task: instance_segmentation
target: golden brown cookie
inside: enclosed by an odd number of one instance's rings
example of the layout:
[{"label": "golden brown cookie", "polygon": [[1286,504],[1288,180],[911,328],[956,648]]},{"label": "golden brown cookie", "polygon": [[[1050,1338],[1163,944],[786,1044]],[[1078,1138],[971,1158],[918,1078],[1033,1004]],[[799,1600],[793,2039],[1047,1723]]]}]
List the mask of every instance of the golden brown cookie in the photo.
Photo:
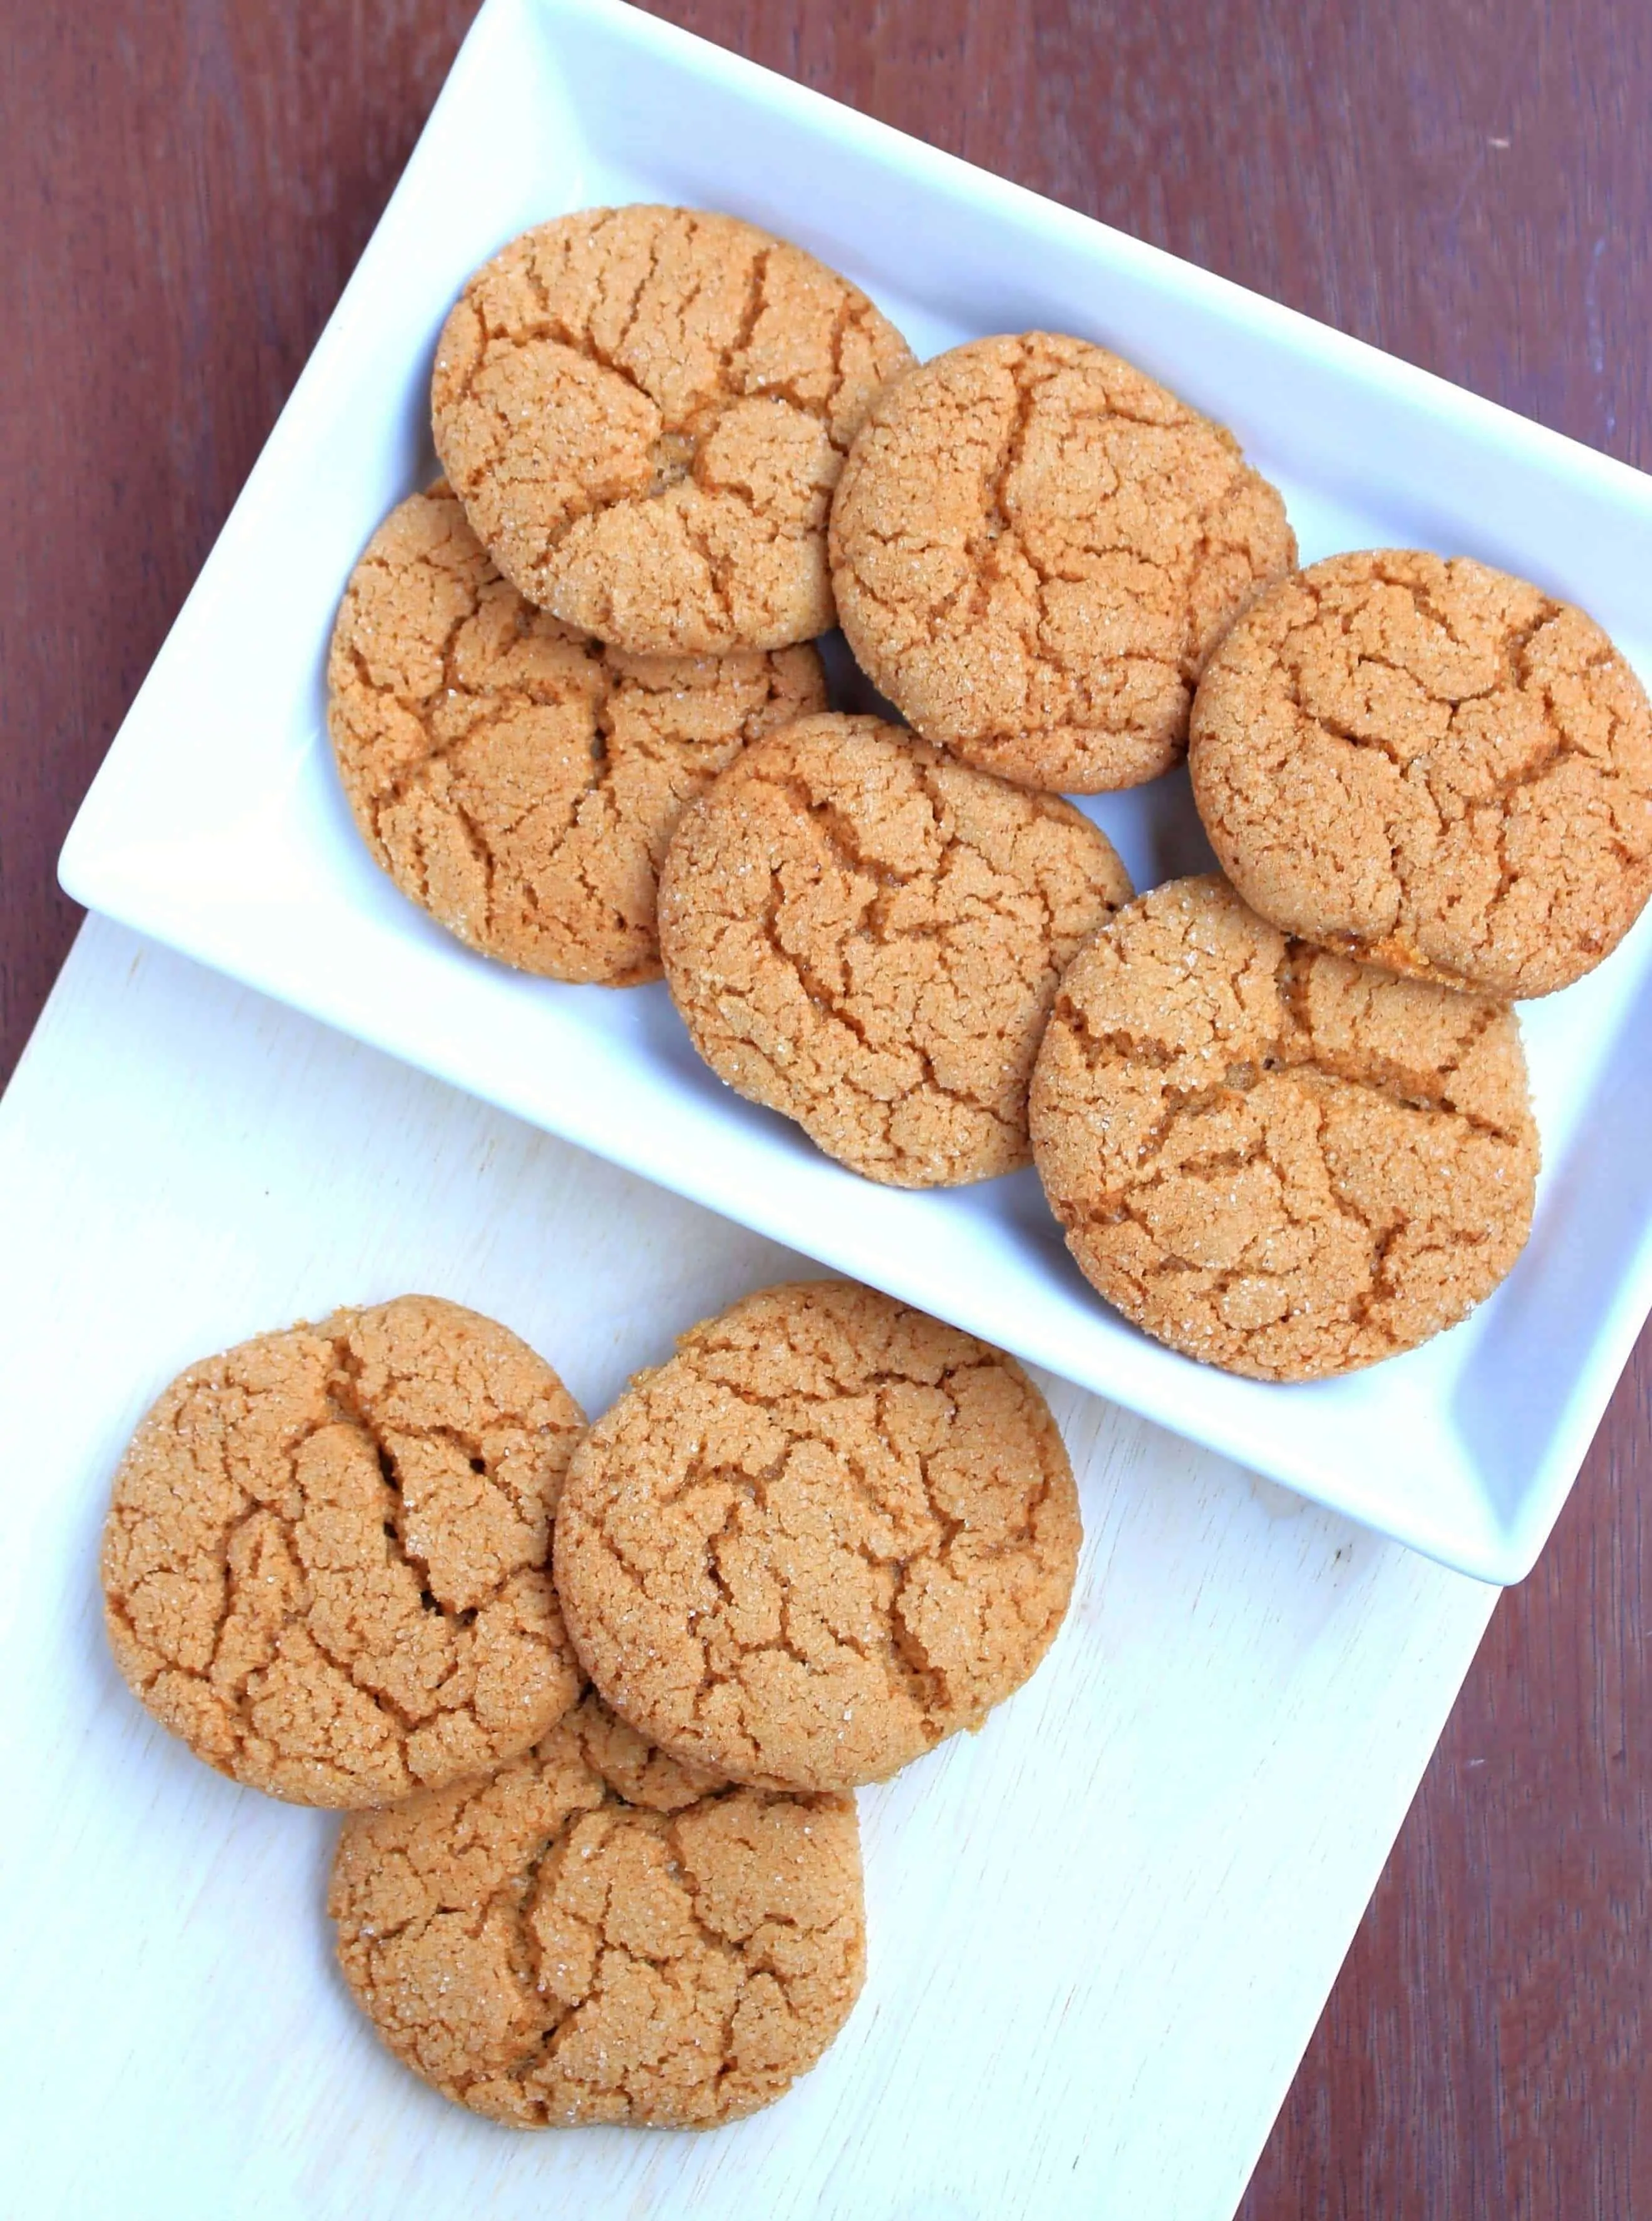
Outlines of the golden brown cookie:
[{"label": "golden brown cookie", "polygon": [[659,975],[655,907],[658,870],[680,810],[756,735],[826,704],[824,676],[813,648],[735,651],[723,657],[635,656],[602,647],[530,606],[497,572],[444,483],[402,504],[378,530],[353,574],[339,613],[329,664],[329,729],[345,792],[370,852],[403,891],[470,946],[526,970],[570,981],[629,985]]},{"label": "golden brown cookie", "polygon": [[447,2097],[504,2123],[525,2128],[605,2123],[683,2128],[715,2126],[770,2103],[820,2058],[846,2021],[864,1980],[865,1919],[857,1814],[852,1797],[726,1789],[673,1806],[639,1806],[615,1796],[587,1761],[573,1719],[494,1774],[347,1819],[340,1835],[329,1898],[342,1973],[379,2036],[398,2058]]},{"label": "golden brown cookie", "polygon": [[1507,998],[1542,995],[1573,982],[1610,954],[1652,894],[1652,711],[1636,676],[1596,623],[1534,586],[1471,561],[1411,551],[1380,551],[1331,557],[1274,589],[1236,625],[1206,670],[1193,714],[1192,771],[1195,798],[1218,857],[1247,902],[1284,930],[1393,969]]},{"label": "golden brown cookie", "polygon": [[681,1760],[747,1781],[825,1790],[881,1779],[986,1714],[1026,1680],[1051,1642],[1070,1600],[1081,1535],[1072,1467],[1042,1396],[1013,1360],[929,1317],[854,1284],[818,1281],[762,1290],[685,1335],[663,1367],[638,1375],[576,1455],[559,1510],[555,1568],[568,1630],[598,1692],[640,1731]]},{"label": "golden brown cookie", "polygon": [[1160,1341],[1199,1361],[1262,1379],[1295,1381],[1346,1372],[1408,1349],[1459,1321],[1508,1273],[1529,1234],[1539,1155],[1517,1023],[1506,1006],[1392,976],[1286,938],[1248,910],[1223,879],[1214,876],[1170,882],[1130,904],[1080,954],[1065,977],[1034,1075],[1030,1117],[1036,1161],[1049,1201],[1080,1268],[1109,1301]]},{"label": "golden brown cookie", "polygon": [[548,1562],[554,1505],[583,1417],[551,1367],[505,1328],[450,1302],[412,1295],[260,1337],[191,1367],[171,1384],[140,1425],[116,1473],[102,1554],[107,1631],[120,1671],[151,1712],[210,1764],[246,1784],[300,1804],[351,1807],[397,1799],[516,1755],[573,1705],[583,1684],[558,1611]]},{"label": "golden brown cookie", "polygon": [[1072,805],[954,763],[919,740],[873,718],[828,716],[798,722],[751,748],[682,817],[661,878],[661,950],[672,992],[699,1054],[740,1093],[793,1117],[824,1152],[869,1178],[911,1187],[990,1178],[1029,1161],[1025,1087],[1060,973],[1079,944],[1131,893],[1127,874],[1104,835]]},{"label": "golden brown cookie", "polygon": [[431,391],[436,451],[476,529],[505,575],[531,600],[599,638],[636,652],[717,652],[741,646],[773,649],[815,636],[834,623],[824,542],[829,504],[848,447],[879,385],[913,360],[901,336],[858,289],[804,253],[730,216],[657,206],[579,211],[528,231],[471,278],[440,336]]},{"label": "golden brown cookie", "polygon": [[1279,493],[1246,463],[1234,438],[1120,358],[1079,339],[1036,333],[973,341],[931,360],[881,395],[855,441],[833,503],[831,567],[842,625],[861,666],[918,731],[983,767],[1034,787],[1087,792],[1131,786],[1161,773],[1182,755],[1193,685],[1213,645],[1255,592],[1292,567],[1297,548]]}]

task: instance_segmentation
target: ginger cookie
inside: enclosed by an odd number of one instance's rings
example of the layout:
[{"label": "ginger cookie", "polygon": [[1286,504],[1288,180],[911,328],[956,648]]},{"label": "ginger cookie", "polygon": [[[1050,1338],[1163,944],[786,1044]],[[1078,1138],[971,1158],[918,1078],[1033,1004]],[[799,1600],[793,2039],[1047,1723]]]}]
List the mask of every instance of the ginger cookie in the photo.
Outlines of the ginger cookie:
[{"label": "ginger cookie", "polygon": [[606,2124],[710,2128],[770,2104],[822,2056],[846,2021],[864,1980],[865,1917],[857,1812],[852,1798],[730,1788],[666,1805],[623,1800],[590,1761],[574,1717],[495,1774],[347,1819],[340,1836],[329,1895],[341,1968],[357,2000],[395,2056],[447,2097],[500,2122],[525,2128]]},{"label": "ginger cookie", "polygon": [[1028,791],[951,760],[923,741],[873,718],[828,715],[800,721],[749,748],[682,817],[661,878],[660,948],[672,993],[699,1054],[736,1091],[794,1119],[824,1152],[868,1178],[910,1187],[987,1179],[1029,1161],[1025,1088],[1060,973],[1079,945],[1131,892],[1129,880],[1106,836],[1068,802]]},{"label": "ginger cookie", "polygon": [[883,393],[855,441],[833,503],[831,567],[842,625],[860,665],[917,730],[974,764],[1033,787],[1086,792],[1128,787],[1159,775],[1183,754],[1193,686],[1214,644],[1253,595],[1293,567],[1297,547],[1278,491],[1248,466],[1232,436],[1120,358],[1079,339],[1037,333],[974,341],[933,360]]},{"label": "ginger cookie", "polygon": [[995,1348],[867,1287],[818,1281],[762,1290],[683,1336],[671,1361],[637,1377],[575,1455],[557,1517],[556,1574],[568,1630],[598,1692],[641,1733],[679,1759],[740,1780],[821,1791],[881,1779],[986,1714],[1026,1680],[1052,1642],[1070,1600],[1081,1535],[1073,1470],[1044,1399],[1020,1367]]},{"label": "ginger cookie", "polygon": [[241,1782],[301,1805],[376,1805],[476,1771],[524,1751],[575,1703],[583,1684],[557,1606],[548,1560],[555,1503],[583,1417],[550,1366],[503,1326],[445,1300],[414,1295],[256,1338],[180,1373],[141,1423],[116,1475],[102,1563],[108,1638],[123,1676],[150,1711],[204,1761]]},{"label": "ginger cookie", "polygon": [[1249,910],[1224,881],[1213,876],[1170,882],[1130,904],[1081,953],[1065,977],[1033,1078],[1030,1123],[1040,1177],[1079,1268],[1110,1302],[1158,1340],[1198,1361],[1261,1379],[1298,1381],[1352,1370],[1410,1348],[1461,1320],[1504,1279],[1528,1238],[1539,1156],[1517,1023],[1508,1007],[1355,963],[1281,935]]},{"label": "ginger cookie", "polygon": [[1192,771],[1195,798],[1218,858],[1247,901],[1283,930],[1395,970],[1505,998],[1544,995],[1580,979],[1614,949],[1652,894],[1652,712],[1639,679],[1596,623],[1532,585],[1471,561],[1409,550],[1332,556],[1276,588],[1242,617],[1211,660],[1194,706]]},{"label": "ginger cookie", "polygon": [[632,656],[579,635],[527,603],[497,571],[445,484],[404,502],[378,530],[352,577],[339,612],[329,661],[329,729],[344,789],[369,851],[403,891],[470,947],[529,971],[569,981],[626,985],[659,976],[655,908],[659,868],[679,810],[756,735],[826,704],[823,672],[813,648],[734,651],[722,657]]},{"label": "ginger cookie", "polygon": [[663,207],[631,206],[578,212],[528,231],[470,278],[438,343],[432,388],[433,435],[445,471],[500,570],[530,600],[606,641],[637,652],[718,653],[739,646],[775,649],[819,635],[835,622],[824,543],[829,504],[848,447],[879,386],[913,361],[903,338],[860,291],[804,252],[731,216]]}]

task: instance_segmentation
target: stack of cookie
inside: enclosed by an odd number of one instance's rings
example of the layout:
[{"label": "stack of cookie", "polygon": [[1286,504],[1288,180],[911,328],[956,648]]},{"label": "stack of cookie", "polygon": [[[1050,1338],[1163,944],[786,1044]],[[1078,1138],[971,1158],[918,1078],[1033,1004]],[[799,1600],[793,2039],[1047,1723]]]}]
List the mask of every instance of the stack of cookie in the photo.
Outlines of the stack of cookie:
[{"label": "stack of cookie", "polygon": [[[918,1188],[983,1179],[1035,1161],[1079,1268],[1117,1309],[1178,1351],[1225,1368],[1283,1381],[1341,1372],[1407,1349],[1462,1317],[1506,1274],[1529,1233],[1539,1154],[1512,998],[1561,988],[1609,954],[1652,893],[1652,714],[1630,666],[1583,613],[1478,565],[1400,551],[1336,557],[1301,572],[1284,502],[1225,432],[1130,364],[1084,340],[1037,332],[969,342],[922,365],[863,295],[800,251],[725,216],[639,207],[567,216],[525,235],[471,279],[442,332],[432,385],[433,429],[447,479],[381,527],[345,594],[330,659],[332,733],[347,793],[373,854],[413,897],[475,948],[561,979],[624,985],[663,973],[696,1049],[721,1078],[864,1177]],[[1228,879],[1179,882],[1137,898],[1104,835],[1068,800],[1159,778],[1190,753],[1194,798]],[[860,666],[907,724],[830,714],[814,637],[836,619]]]},{"label": "stack of cookie", "polygon": [[344,1978],[389,2049],[445,2095],[508,2124],[713,2126],[772,2101],[830,2045],[860,1991],[867,1941],[854,1786],[886,1777],[1014,1692],[1048,1649],[1072,1594],[1081,1532],[1072,1469],[1042,1396],[1011,1359],[868,1289],[827,1281],[764,1289],[691,1332],[590,1430],[552,1367],[503,1327],[450,1303],[414,1296],[258,1338],[180,1374],[141,1424],[116,1474],[102,1558],[107,1630],[123,1677],[156,1717],[221,1772],[291,1802],[345,1808],[329,1898]]}]

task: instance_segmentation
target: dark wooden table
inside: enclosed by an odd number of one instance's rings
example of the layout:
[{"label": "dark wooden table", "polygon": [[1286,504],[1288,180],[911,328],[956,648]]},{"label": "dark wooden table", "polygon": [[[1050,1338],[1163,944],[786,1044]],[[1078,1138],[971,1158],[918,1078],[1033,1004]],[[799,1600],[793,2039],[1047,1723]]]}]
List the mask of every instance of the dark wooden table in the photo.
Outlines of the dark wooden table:
[{"label": "dark wooden table", "polygon": [[[1651,8],[1645,0],[658,0],[673,19],[898,126],[1398,353],[1635,464],[1652,467]],[[0,1077],[18,1054],[77,922],[53,883],[53,858],[78,800],[206,552],[404,164],[472,11],[466,0],[197,0],[187,9],[111,0],[97,11],[0,6],[0,208],[5,210],[3,405],[0,412]],[[1621,1385],[1561,1526],[1533,1577],[1502,1604],[1250,2187],[1245,2221],[1324,2216],[1632,2221],[1652,2213],[1652,2072],[1647,2065],[1652,1596],[1638,1481],[1652,1472],[1652,1337]]]}]

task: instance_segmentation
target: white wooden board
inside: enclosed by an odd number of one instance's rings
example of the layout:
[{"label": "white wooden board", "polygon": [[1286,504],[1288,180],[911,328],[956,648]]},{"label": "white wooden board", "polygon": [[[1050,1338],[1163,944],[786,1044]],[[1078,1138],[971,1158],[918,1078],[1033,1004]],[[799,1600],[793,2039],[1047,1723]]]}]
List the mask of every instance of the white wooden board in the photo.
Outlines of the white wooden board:
[{"label": "white wooden board", "polygon": [[111,1469],[132,1423],[181,1363],[267,1325],[416,1287],[497,1314],[550,1355],[593,1413],[695,1317],[799,1263],[773,1245],[101,922],[88,924],[0,1114],[0,1659],[7,1807],[0,1902],[0,2209],[33,2220],[223,2221],[223,2217],[650,2216],[650,2221],[1226,2221],[1248,2176],[1493,1605],[1495,1595],[1066,1385],[1046,1381],[1079,1473],[1087,1537],[1075,1609],[1040,1674],[986,1727],[863,1797],[871,1973],[856,2014],[823,2066],[767,2114],[701,2137],[605,2130],[520,2136],[447,2106],[380,2052],[334,1976],[321,1901],[334,1822],[231,1787],[153,1727],[121,1686],[101,1639],[95,1551]]}]

